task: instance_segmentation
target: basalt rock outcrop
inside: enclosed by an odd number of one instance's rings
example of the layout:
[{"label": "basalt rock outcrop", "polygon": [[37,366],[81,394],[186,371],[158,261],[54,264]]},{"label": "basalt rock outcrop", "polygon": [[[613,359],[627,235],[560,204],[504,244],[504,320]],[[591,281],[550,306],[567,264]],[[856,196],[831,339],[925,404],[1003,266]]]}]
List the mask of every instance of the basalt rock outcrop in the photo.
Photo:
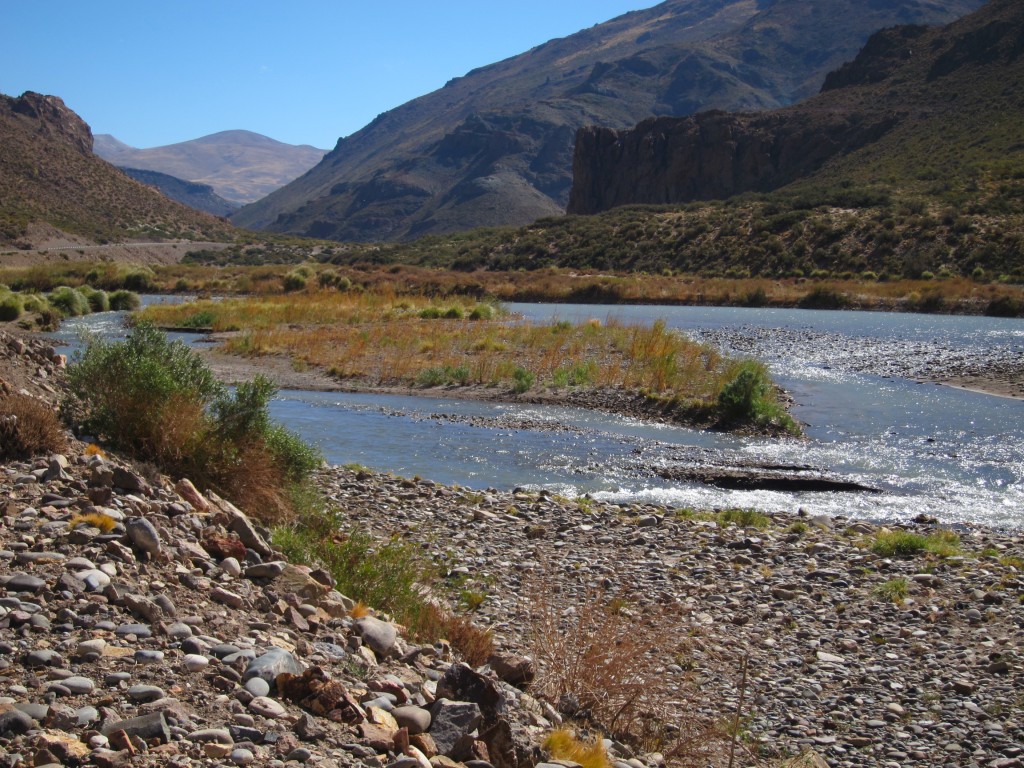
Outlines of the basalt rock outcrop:
[{"label": "basalt rock outcrop", "polygon": [[732,114],[719,111],[705,112],[685,118],[654,118],[626,132],[597,127],[586,127],[577,133],[573,188],[568,207],[568,213],[591,214],[629,203],[664,204],[727,198],[744,192],[772,190],[817,171],[826,161],[877,140],[901,119],[899,113],[820,113],[796,110],[759,115]]}]

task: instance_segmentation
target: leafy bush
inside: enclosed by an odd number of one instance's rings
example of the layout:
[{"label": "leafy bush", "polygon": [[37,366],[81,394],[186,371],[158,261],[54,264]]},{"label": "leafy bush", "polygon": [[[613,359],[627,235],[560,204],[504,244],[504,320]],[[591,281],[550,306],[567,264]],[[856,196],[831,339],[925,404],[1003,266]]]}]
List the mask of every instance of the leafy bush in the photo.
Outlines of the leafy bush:
[{"label": "leafy bush", "polygon": [[83,286],[78,289],[86,298],[92,312],[105,312],[110,310],[110,303],[108,294],[104,291],[99,289],[94,289],[88,286]]},{"label": "leafy bush", "polygon": [[69,388],[77,401],[82,427],[117,448],[158,466],[162,471],[188,477],[198,484],[212,486],[266,522],[290,514],[284,492],[288,484],[301,480],[320,463],[320,453],[269,420],[268,404],[276,389],[264,376],[238,386],[233,393],[226,391],[202,360],[180,341],[171,342],[151,325],[142,324],[133,329],[124,342],[112,343],[93,338],[69,373]]},{"label": "leafy bush", "polygon": [[64,451],[66,445],[66,438],[64,428],[54,411],[46,404],[32,397],[15,394],[0,398],[0,460],[23,459]]},{"label": "leafy bush", "polygon": [[284,277],[282,282],[283,288],[286,292],[292,292],[304,290],[307,286],[307,283],[310,276],[310,270],[304,267],[300,267],[287,273]]},{"label": "leafy bush", "polygon": [[734,375],[722,388],[717,398],[716,403],[722,418],[726,423],[748,424],[760,427],[780,427],[784,430],[793,434],[799,433],[799,427],[778,403],[775,397],[775,391],[767,370],[763,364],[753,360],[746,360],[739,364]]},{"label": "leafy bush", "polygon": [[157,286],[154,272],[148,268],[138,268],[125,273],[121,281],[122,288],[129,291],[138,292],[152,292],[157,290]]}]

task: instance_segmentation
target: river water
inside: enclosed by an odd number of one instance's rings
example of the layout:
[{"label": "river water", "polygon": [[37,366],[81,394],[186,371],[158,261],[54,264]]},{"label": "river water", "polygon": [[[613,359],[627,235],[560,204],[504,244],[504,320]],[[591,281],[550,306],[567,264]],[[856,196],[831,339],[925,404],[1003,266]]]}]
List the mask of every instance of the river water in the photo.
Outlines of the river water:
[{"label": "river water", "polygon": [[[805,441],[747,438],[658,424],[571,408],[379,395],[282,391],[272,404],[272,416],[320,447],[331,463],[356,463],[405,476],[420,476],[477,489],[544,488],[569,496],[588,494],[621,502],[647,501],[677,507],[745,507],[901,521],[923,513],[947,522],[974,522],[1017,527],[1024,525],[1024,401],[991,396],[915,380],[936,366],[959,366],[1019,360],[1024,354],[1024,323],[1018,320],[902,314],[725,308],[512,304],[509,308],[533,321],[597,319],[624,323],[665,321],[668,326],[742,354],[756,354],[793,398],[792,415],[807,425]],[[707,463],[726,464],[749,462],[808,465],[882,490],[880,494],[736,491],[661,479],[658,469]],[[82,326],[116,335],[122,318],[112,313],[69,321],[59,334],[67,342]]]}]

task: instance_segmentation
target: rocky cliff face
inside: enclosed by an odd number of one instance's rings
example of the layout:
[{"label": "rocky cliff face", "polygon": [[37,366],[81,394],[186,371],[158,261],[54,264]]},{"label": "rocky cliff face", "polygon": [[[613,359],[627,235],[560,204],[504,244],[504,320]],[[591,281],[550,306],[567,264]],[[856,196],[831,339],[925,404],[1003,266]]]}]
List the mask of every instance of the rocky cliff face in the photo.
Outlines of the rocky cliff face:
[{"label": "rocky cliff face", "polygon": [[35,121],[35,132],[50,138],[59,138],[70,143],[84,154],[92,154],[93,137],[90,127],[73,111],[67,107],[59,97],[39,94],[34,92],[26,92],[19,97],[14,98],[0,94],[0,112],[6,112],[9,116],[20,115]]},{"label": "rocky cliff face", "polygon": [[577,134],[573,187],[568,208],[569,213],[588,214],[631,203],[659,204],[725,198],[747,191],[768,191],[815,171],[831,158],[876,140],[899,119],[897,114],[858,113],[821,115],[796,110],[762,115],[731,114],[718,111],[701,113],[684,119],[662,118],[648,120],[628,132],[592,127],[581,129]]}]

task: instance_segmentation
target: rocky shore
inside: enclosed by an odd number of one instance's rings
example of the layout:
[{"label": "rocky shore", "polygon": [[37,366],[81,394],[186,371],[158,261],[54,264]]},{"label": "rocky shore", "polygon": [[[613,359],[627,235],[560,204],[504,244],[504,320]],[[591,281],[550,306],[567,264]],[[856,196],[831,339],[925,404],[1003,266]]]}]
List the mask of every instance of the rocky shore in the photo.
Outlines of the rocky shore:
[{"label": "rocky shore", "polygon": [[[634,636],[660,640],[651,646],[623,643],[624,662],[655,704],[643,715],[671,735],[695,720],[739,723],[738,765],[770,764],[808,750],[817,766],[1024,766],[1024,578],[1020,532],[958,527],[963,551],[951,557],[878,555],[869,546],[880,528],[862,521],[771,514],[762,523],[640,505],[626,506],[526,492],[476,492],[342,467],[323,468],[315,479],[321,491],[357,526],[415,543],[441,572],[435,592],[492,632],[501,656],[476,671],[459,662],[446,644],[417,645],[384,616],[366,612],[333,589],[329,574],[285,563],[262,529],[227,500],[72,444],[64,454],[0,465],[0,766],[302,765],[413,768],[524,768],[546,760],[538,745],[574,703],[545,696],[543,680],[552,647],[569,652],[591,638],[570,628],[597,603],[622,618]],[[0,388],[54,400],[63,363],[41,342],[2,337],[0,343]],[[656,768],[664,758],[638,745],[614,744],[615,768]],[[559,619],[562,635],[538,632],[545,616]],[[924,518],[910,527],[925,535],[936,526]]]}]

